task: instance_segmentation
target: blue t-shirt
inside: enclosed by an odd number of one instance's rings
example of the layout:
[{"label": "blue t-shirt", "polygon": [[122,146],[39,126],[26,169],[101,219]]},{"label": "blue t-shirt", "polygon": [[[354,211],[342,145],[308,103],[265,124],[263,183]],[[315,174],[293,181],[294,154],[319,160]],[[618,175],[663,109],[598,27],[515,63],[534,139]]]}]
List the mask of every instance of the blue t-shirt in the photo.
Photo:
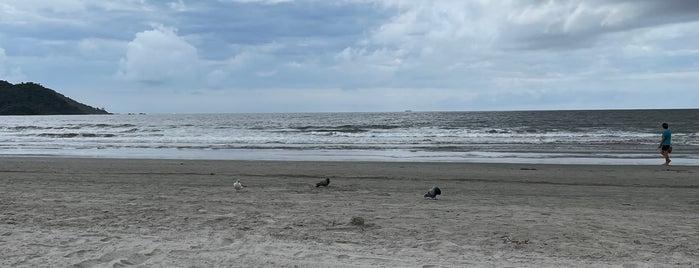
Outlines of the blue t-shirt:
[{"label": "blue t-shirt", "polygon": [[662,137],[664,138],[662,145],[671,145],[671,133],[669,129],[668,130],[664,130],[662,133]]}]

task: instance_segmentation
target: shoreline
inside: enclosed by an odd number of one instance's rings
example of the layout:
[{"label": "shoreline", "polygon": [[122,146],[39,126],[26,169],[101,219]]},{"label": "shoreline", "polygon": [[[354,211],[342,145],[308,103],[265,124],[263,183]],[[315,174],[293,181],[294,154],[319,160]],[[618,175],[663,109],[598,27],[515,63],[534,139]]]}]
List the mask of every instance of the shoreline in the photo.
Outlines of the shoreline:
[{"label": "shoreline", "polygon": [[[0,256],[0,266],[34,267],[39,266],[81,267],[141,265],[151,267],[217,266],[222,267],[529,267],[692,267],[699,265],[699,231],[695,228],[699,218],[699,166],[671,166],[670,171],[658,166],[392,162],[279,161],[54,158],[50,157],[0,157]],[[421,195],[432,186],[439,186],[443,193],[438,200],[426,200]],[[315,183],[326,177],[332,178],[328,188],[314,187]],[[236,179],[248,187],[240,191],[232,189]],[[364,219],[364,224],[352,224],[352,218]]]},{"label": "shoreline", "polygon": [[[649,154],[622,154],[602,153],[597,155],[569,153],[519,153],[497,152],[421,152],[388,150],[390,151],[358,150],[278,150],[274,149],[262,150],[253,149],[221,150],[182,150],[178,149],[166,150],[126,150],[122,149],[114,150],[104,149],[84,150],[72,150],[60,153],[52,153],[41,150],[33,151],[21,150],[14,153],[10,150],[4,150],[4,154],[0,154],[0,158],[30,157],[117,159],[178,160],[225,161],[283,161],[316,162],[321,161],[344,162],[371,162],[380,163],[384,162],[407,163],[462,163],[485,164],[549,164],[572,165],[614,165],[648,166],[659,165],[664,161],[661,155]],[[699,166],[699,158],[693,158],[694,155],[675,154],[671,156],[674,166]]]}]

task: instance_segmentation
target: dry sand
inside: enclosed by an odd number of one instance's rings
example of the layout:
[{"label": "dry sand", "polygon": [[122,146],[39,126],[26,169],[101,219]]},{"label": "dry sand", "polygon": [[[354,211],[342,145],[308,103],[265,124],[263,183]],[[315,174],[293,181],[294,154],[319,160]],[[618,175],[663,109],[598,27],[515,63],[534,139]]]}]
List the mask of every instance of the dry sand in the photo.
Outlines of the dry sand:
[{"label": "dry sand", "polygon": [[[0,158],[0,267],[470,267],[699,267],[699,167],[672,167],[669,172],[659,166],[622,166],[495,164],[226,161],[141,160],[42,158]],[[426,200],[421,195],[435,184],[444,192],[437,200]],[[332,179],[328,188],[315,188],[315,184],[325,177]],[[236,178],[248,187],[237,192],[232,188]],[[352,217],[360,217],[365,221],[351,224]]]}]

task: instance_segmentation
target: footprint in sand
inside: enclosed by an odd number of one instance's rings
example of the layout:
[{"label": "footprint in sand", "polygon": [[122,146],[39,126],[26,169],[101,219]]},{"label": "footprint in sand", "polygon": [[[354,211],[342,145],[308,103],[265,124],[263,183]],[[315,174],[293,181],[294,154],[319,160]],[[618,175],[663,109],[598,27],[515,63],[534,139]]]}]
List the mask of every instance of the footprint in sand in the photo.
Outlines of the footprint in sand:
[{"label": "footprint in sand", "polygon": [[120,251],[108,253],[103,255],[99,258],[86,260],[76,264],[75,264],[70,267],[79,268],[104,267],[104,264],[112,264],[111,267],[123,267],[135,265],[139,265],[146,262],[152,257],[163,252],[158,249],[152,249],[154,250],[144,252],[142,251],[138,253],[132,253],[130,254],[125,251]]},{"label": "footprint in sand", "polygon": [[71,258],[76,257],[81,258],[87,253],[92,251],[94,250],[78,250],[64,255],[65,258]]},{"label": "footprint in sand", "polygon": [[99,240],[102,242],[108,242],[115,239],[121,239],[121,237],[119,236],[108,236]]},{"label": "footprint in sand", "polygon": [[225,246],[223,247],[230,245],[234,243],[234,239],[232,238],[221,238],[219,242],[220,242],[220,246]]},{"label": "footprint in sand", "polygon": [[144,254],[134,253],[129,256],[125,259],[122,259],[117,262],[113,264],[113,267],[124,267],[134,265],[138,265],[143,263],[147,261],[151,257]]}]

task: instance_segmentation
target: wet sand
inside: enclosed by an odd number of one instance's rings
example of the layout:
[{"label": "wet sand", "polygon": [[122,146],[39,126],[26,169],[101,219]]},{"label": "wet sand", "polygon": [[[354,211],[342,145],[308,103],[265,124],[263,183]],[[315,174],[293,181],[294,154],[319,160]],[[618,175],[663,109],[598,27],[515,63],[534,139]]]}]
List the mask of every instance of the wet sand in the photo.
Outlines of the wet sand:
[{"label": "wet sand", "polygon": [[[7,158],[0,158],[0,267],[626,267],[699,267],[699,167],[672,166],[669,171],[659,166],[615,166],[502,164],[317,162],[224,161],[39,158]],[[427,200],[421,196],[433,185],[443,189],[437,200]],[[331,181],[328,188],[313,186],[327,176]],[[237,192],[232,185],[238,179],[247,187]]]}]

